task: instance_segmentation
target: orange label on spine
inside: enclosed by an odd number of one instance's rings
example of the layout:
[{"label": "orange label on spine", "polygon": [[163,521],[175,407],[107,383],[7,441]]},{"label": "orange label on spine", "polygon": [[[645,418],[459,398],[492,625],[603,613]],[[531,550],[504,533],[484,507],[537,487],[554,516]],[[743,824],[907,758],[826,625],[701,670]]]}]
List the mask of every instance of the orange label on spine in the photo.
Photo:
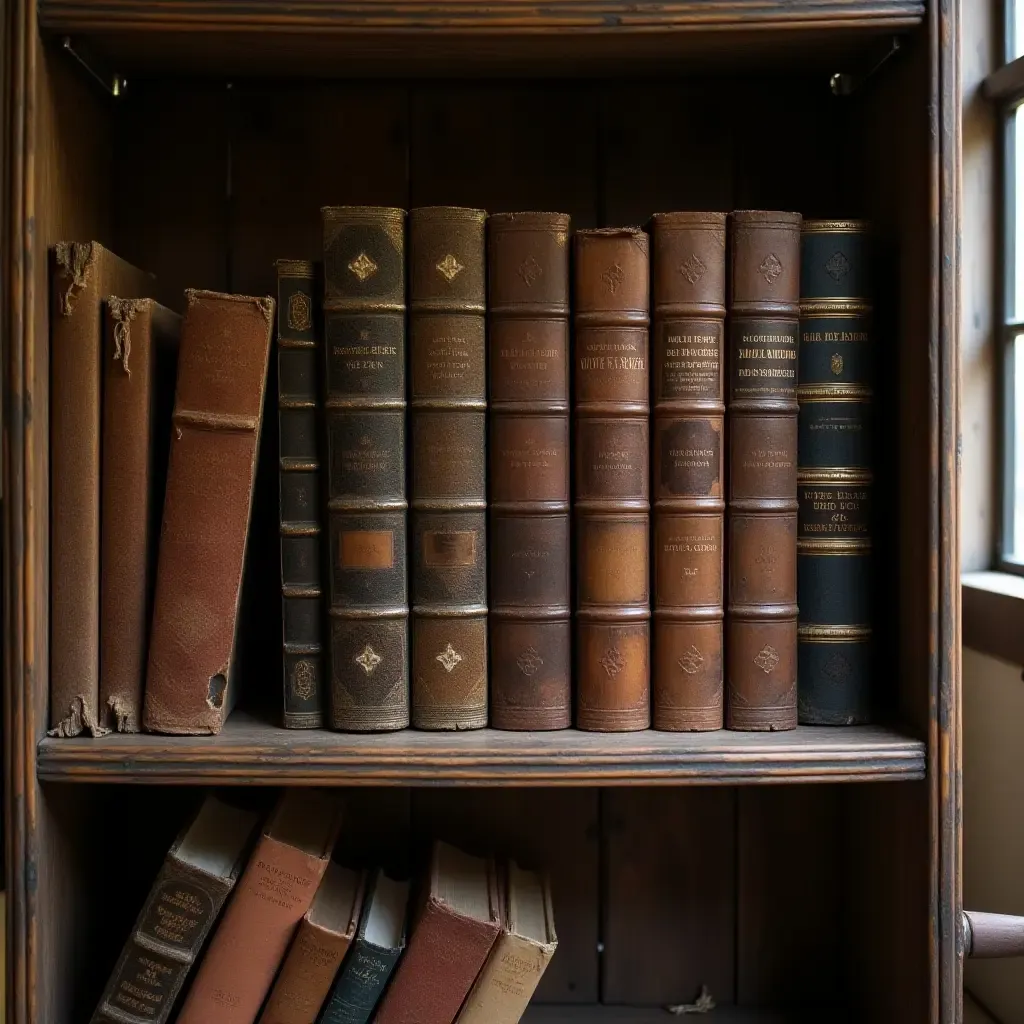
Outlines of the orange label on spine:
[{"label": "orange label on spine", "polygon": [[394,567],[394,536],[392,531],[347,531],[340,534],[339,563],[342,569],[388,569]]},{"label": "orange label on spine", "polygon": [[442,567],[453,566],[470,566],[476,563],[476,531],[457,531],[455,532],[428,532],[423,535],[423,557],[425,565]]}]

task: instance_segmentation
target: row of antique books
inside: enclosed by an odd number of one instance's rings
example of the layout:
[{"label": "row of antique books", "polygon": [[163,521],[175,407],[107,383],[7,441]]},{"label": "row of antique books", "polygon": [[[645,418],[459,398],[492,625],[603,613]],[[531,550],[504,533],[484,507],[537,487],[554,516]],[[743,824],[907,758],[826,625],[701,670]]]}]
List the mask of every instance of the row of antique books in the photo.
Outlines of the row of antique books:
[{"label": "row of antique books", "polygon": [[[284,725],[358,731],[467,728],[633,730],[779,729],[866,721],[870,713],[871,311],[865,224],[851,221],[803,221],[798,213],[658,213],[649,227],[572,231],[568,216],[548,213],[495,214],[460,208],[329,207],[324,209],[322,262],[278,261],[278,300],[189,290],[183,320],[143,296],[152,282],[95,243],[60,245],[55,252],[52,323],[51,730],[57,736],[106,731],[218,732],[233,704],[239,602],[263,409],[278,400]],[[276,333],[279,395],[266,397],[267,364]]]},{"label": "row of antique books", "polygon": [[92,1019],[92,1024],[166,1024],[178,1004],[177,1024],[504,1024],[517,1024],[557,947],[550,892],[545,875],[508,862],[473,856],[443,842],[434,843],[426,872],[413,883],[378,870],[352,870],[331,858],[344,823],[343,807],[335,795],[323,790],[286,790],[260,830],[261,814],[210,795],[172,846],[119,957]]}]

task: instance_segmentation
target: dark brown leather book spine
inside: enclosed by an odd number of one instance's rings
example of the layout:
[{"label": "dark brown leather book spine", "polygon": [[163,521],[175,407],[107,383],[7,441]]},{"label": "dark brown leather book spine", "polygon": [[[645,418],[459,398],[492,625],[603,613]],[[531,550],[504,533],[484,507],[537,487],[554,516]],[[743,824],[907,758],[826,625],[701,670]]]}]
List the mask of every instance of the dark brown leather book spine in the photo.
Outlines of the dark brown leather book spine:
[{"label": "dark brown leather book spine", "polygon": [[62,439],[50,450],[50,736],[73,737],[84,732],[95,737],[107,733],[100,707],[100,660],[101,404],[103,352],[103,299],[112,294],[128,299],[144,297],[153,280],[94,242],[60,242],[54,247],[51,284],[50,411],[50,436]]},{"label": "dark brown leather book spine", "polygon": [[792,213],[741,211],[731,214],[731,286],[729,332],[730,386],[729,390],[728,599],[726,649],[728,728],[740,730],[786,730],[797,726],[797,389],[801,215]]},{"label": "dark brown leather book spine", "polygon": [[414,209],[410,215],[410,335],[413,529],[412,724],[420,729],[472,729],[487,725],[486,458],[485,211],[449,207]]},{"label": "dark brown leather book spine", "polygon": [[642,730],[650,726],[649,417],[648,331],[649,319],[649,247],[647,234],[636,227],[577,231],[575,271],[575,340],[577,616],[577,724],[580,729],[603,731]]},{"label": "dark brown leather book spine", "polygon": [[323,724],[324,673],[322,641],[323,625],[320,482],[322,433],[320,418],[321,338],[320,291],[316,266],[308,261],[281,260],[277,262],[278,283],[279,497],[282,597],[283,669],[283,725],[287,728],[320,728]]},{"label": "dark brown leather book spine", "polygon": [[715,730],[723,727],[724,523],[724,329],[726,290],[726,214],[681,212],[654,215],[653,224],[654,436],[653,446],[654,548],[653,725],[659,729],[677,731]]},{"label": "dark brown leather book spine", "polygon": [[239,605],[274,314],[274,299],[188,290],[182,335],[146,685],[144,726],[149,731],[179,734],[219,733],[235,695],[233,666]]},{"label": "dark brown leather book spine", "polygon": [[150,299],[127,299],[111,296],[107,300],[105,340],[101,494],[100,702],[104,725],[119,732],[138,732],[142,721],[143,692],[158,543],[166,479],[181,317]]},{"label": "dark brown leather book spine", "polygon": [[497,729],[544,730],[568,728],[572,720],[571,685],[569,377],[569,215],[554,213],[495,214],[489,218],[489,267],[490,435],[489,439],[491,723]]},{"label": "dark brown leather book spine", "polygon": [[405,210],[375,207],[327,207],[322,210],[324,235],[324,307],[327,456],[326,473],[329,533],[331,728],[352,731],[396,730],[409,726],[408,610],[406,544],[405,379]]}]

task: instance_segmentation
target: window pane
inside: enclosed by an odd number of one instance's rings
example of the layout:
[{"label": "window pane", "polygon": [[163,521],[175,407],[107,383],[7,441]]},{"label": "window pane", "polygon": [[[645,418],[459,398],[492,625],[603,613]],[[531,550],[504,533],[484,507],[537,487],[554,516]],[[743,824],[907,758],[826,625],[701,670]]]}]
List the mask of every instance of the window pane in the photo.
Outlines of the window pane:
[{"label": "window pane", "polygon": [[1005,0],[1007,15],[1010,23],[1006,38],[1012,52],[1007,55],[1011,60],[1024,55],[1024,0]]},{"label": "window pane", "polygon": [[1010,320],[1024,319],[1024,200],[1024,167],[1024,104],[1016,107],[1010,115],[1007,143],[1007,212],[1010,249],[1009,251],[1011,267],[1008,277],[1007,316]]},{"label": "window pane", "polygon": [[1012,446],[1012,538],[1008,538],[1008,553],[1016,560],[1024,560],[1024,333],[1015,337],[1012,346],[1013,402],[1013,420],[1010,426],[1010,442]]}]

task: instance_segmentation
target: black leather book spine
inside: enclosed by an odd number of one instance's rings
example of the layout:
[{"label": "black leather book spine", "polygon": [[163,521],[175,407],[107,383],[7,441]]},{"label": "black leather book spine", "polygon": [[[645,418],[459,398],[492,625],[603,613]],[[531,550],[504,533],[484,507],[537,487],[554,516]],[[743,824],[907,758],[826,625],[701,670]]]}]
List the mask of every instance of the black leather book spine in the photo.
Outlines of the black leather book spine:
[{"label": "black leather book spine", "polygon": [[365,1024],[370,1020],[374,1010],[381,997],[404,947],[386,949],[374,946],[361,935],[354,942],[334,983],[316,1024]]},{"label": "black leather book spine", "polygon": [[405,247],[405,211],[371,207],[324,208],[324,311],[330,609],[331,727],[342,731],[398,730],[409,725],[409,703],[405,419],[406,398]]},{"label": "black leather book spine", "polygon": [[283,637],[283,723],[286,728],[320,728],[323,723],[323,692],[324,686],[321,527],[319,492],[321,433],[319,404],[321,355],[318,276],[315,264],[306,261],[278,260],[278,309],[279,437],[280,441],[279,484]]},{"label": "black leather book spine", "polygon": [[804,221],[802,232],[799,396],[798,635],[798,705],[800,723],[819,725],[863,724],[871,718],[872,642],[872,412],[874,360],[867,224],[857,221]]}]

